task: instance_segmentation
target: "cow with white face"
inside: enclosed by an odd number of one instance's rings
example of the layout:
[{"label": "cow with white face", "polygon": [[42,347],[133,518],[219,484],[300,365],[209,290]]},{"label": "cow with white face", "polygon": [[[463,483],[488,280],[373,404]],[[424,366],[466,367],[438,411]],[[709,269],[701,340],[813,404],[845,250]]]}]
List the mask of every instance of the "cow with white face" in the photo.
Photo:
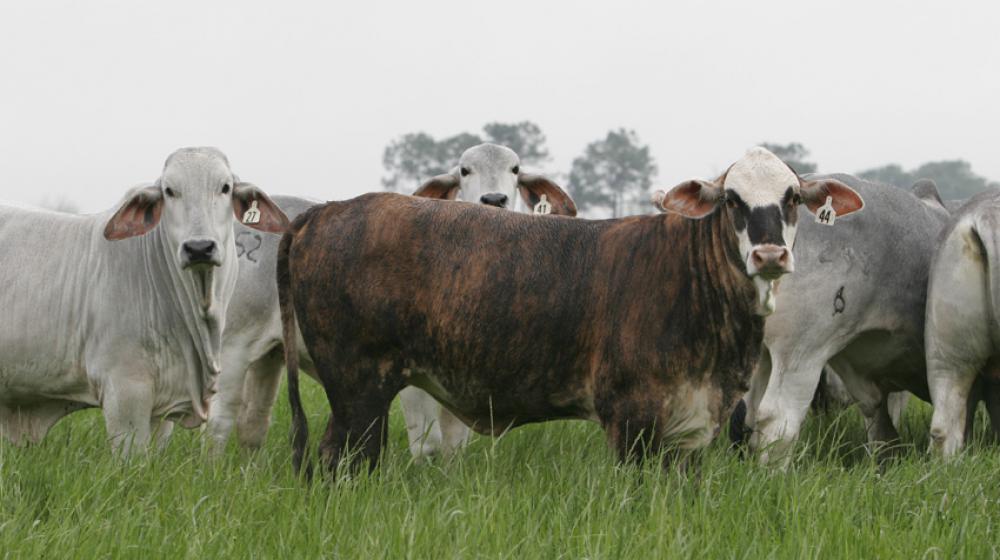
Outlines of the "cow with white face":
[{"label": "cow with white face", "polygon": [[308,427],[299,392],[295,338],[300,331],[327,393],[331,414],[319,452],[326,467],[335,473],[346,457],[352,465],[377,465],[387,433],[389,404],[406,386],[422,388],[478,432],[496,434],[527,423],[574,418],[600,422],[622,462],[650,455],[670,460],[666,449],[696,450],[709,444],[742,395],[761,353],[766,314],[774,307],[773,280],[791,270],[790,252],[800,202],[816,212],[826,203],[841,216],[862,208],[858,193],[834,179],[802,180],[769,151],[753,148],[718,181],[688,180],[655,199],[670,214],[595,221],[521,215],[470,204],[426,201],[387,193],[368,194],[348,201],[327,203],[297,217],[279,245],[277,283],[286,344],[289,395],[293,424],[293,464],[305,466]]},{"label": "cow with white face", "polygon": [[883,444],[898,441],[898,416],[906,400],[903,390],[929,400],[924,352],[924,317],[930,261],[940,233],[949,216],[933,184],[922,182],[908,190],[841,174],[809,179],[835,179],[849,186],[865,199],[866,211],[830,227],[815,219],[802,220],[797,231],[796,273],[781,281],[781,303],[768,321],[764,337],[765,348],[746,399],[750,446],[759,451],[761,460],[780,467],[790,465],[792,447],[798,437],[824,370],[828,366],[828,379],[839,379],[848,400],[856,402],[865,418],[869,441],[882,457],[896,449]]},{"label": "cow with white face", "polygon": [[744,157],[735,163],[715,182],[693,180],[674,189],[684,189],[685,197],[668,197],[661,190],[654,194],[653,202],[659,209],[685,214],[711,211],[718,201],[723,201],[730,210],[740,250],[746,269],[758,292],[758,314],[767,316],[775,310],[774,282],[783,275],[794,271],[793,246],[795,240],[799,203],[805,204],[811,212],[816,212],[826,204],[830,204],[837,217],[862,209],[863,201],[850,187],[834,179],[802,180],[788,165],[763,147],[749,149]]},{"label": "cow with white face", "polygon": [[224,155],[213,147],[176,150],[167,160],[160,178],[151,186],[132,189],[116,210],[86,217],[0,206],[0,304],[5,319],[0,326],[0,436],[17,443],[39,441],[57,420],[79,408],[102,407],[112,445],[126,454],[133,448],[145,448],[154,434],[165,437],[174,418],[191,428],[205,420],[218,369],[227,307],[235,284],[237,268],[233,232],[234,216],[259,230],[279,234],[287,225],[287,218],[258,187],[236,180]]}]

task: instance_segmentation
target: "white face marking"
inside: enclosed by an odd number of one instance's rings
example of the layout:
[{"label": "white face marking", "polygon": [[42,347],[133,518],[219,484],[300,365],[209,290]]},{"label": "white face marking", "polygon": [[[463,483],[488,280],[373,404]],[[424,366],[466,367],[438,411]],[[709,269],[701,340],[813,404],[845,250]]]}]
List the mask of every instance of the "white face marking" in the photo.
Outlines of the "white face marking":
[{"label": "white face marking", "polygon": [[752,208],[776,204],[780,204],[788,187],[794,187],[797,191],[800,181],[787,165],[769,151],[761,147],[756,147],[749,150],[744,157],[731,166],[726,176],[724,188],[737,193],[744,202]]},{"label": "white face marking", "polygon": [[503,195],[507,197],[505,208],[514,209],[519,199],[518,188],[518,175],[513,171],[520,168],[519,156],[513,151],[503,146],[491,144],[482,144],[468,149],[461,156],[457,172],[460,179],[460,191],[456,199],[464,201],[479,203],[484,195]]},{"label": "white face marking", "polygon": [[[761,211],[770,207],[782,212],[786,194],[790,187],[797,192],[799,188],[799,179],[789,167],[770,151],[760,147],[749,149],[746,155],[730,167],[725,178],[724,189],[737,195],[753,214],[755,210]],[[740,250],[748,274],[753,277],[758,290],[758,312],[763,315],[772,313],[776,304],[771,282],[758,276],[759,272],[751,257],[753,251],[775,245],[784,246],[788,251],[787,259],[789,272],[793,269],[792,252],[796,233],[796,225],[785,222],[783,214],[778,214],[781,218],[781,239],[751,240],[749,222],[745,228],[736,230]]]}]

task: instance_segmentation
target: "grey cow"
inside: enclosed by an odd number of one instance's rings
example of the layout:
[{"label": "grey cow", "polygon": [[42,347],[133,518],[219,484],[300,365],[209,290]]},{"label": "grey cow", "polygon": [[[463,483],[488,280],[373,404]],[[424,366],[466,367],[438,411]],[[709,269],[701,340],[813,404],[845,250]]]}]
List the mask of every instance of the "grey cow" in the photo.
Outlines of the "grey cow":
[{"label": "grey cow", "polygon": [[287,228],[287,219],[260,189],[235,179],[224,154],[213,148],[179,149],[168,158],[158,182],[131,190],[117,209],[87,217],[0,206],[0,305],[4,319],[0,325],[0,435],[16,443],[39,441],[56,421],[75,410],[102,407],[112,445],[123,454],[145,448],[155,433],[165,437],[174,418],[191,428],[205,419],[218,368],[227,308],[236,282],[235,216],[248,221],[258,230],[277,233]]},{"label": "grey cow", "polygon": [[[237,286],[227,314],[227,327],[223,335],[222,358],[216,393],[212,400],[207,429],[214,451],[222,451],[235,426],[241,445],[252,448],[260,447],[265,439],[284,361],[275,276],[277,247],[281,237],[262,234],[249,227],[237,224],[235,233],[236,255],[239,264]],[[290,220],[320,201],[277,195],[272,198]],[[307,350],[299,344],[300,363],[307,372],[314,372]]]},{"label": "grey cow", "polygon": [[992,190],[974,197],[956,211],[944,232],[932,264],[926,312],[926,354],[930,394],[934,407],[931,429],[931,448],[949,457],[959,451],[971,432],[973,418],[979,400],[985,399],[994,434],[1000,433],[1000,336],[1000,197],[1000,191]]},{"label": "grey cow", "polygon": [[818,223],[810,216],[801,218],[798,235],[805,241],[795,246],[796,273],[783,280],[779,291],[786,294],[765,328],[765,350],[746,397],[748,426],[752,429],[751,446],[762,451],[761,460],[788,459],[788,449],[796,439],[826,363],[837,373],[865,416],[870,442],[892,441],[899,437],[890,416],[887,395],[899,391],[910,391],[925,400],[929,398],[924,357],[923,328],[929,266],[936,239],[949,216],[932,184],[919,182],[911,192],[891,186],[875,184],[847,175],[832,175],[858,191],[866,202],[865,210],[830,227]]}]

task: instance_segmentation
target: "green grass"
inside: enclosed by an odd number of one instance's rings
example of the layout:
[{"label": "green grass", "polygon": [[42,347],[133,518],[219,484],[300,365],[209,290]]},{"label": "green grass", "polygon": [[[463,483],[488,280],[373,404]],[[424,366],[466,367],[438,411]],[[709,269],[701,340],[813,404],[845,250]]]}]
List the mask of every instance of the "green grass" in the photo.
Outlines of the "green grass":
[{"label": "green grass", "polygon": [[[652,465],[640,469],[617,467],[598,427],[585,422],[556,422],[518,429],[499,439],[477,437],[459,458],[427,467],[410,463],[399,409],[394,408],[389,446],[380,473],[335,483],[303,484],[291,474],[287,437],[289,412],[282,396],[266,447],[253,455],[231,446],[225,457],[211,461],[203,452],[199,432],[177,431],[167,450],[124,463],[111,459],[99,412],[77,413],[58,424],[41,445],[25,448],[0,446],[0,557],[285,558],[772,558],[987,558],[1000,556],[1000,448],[977,444],[959,459],[948,463],[925,455],[930,408],[912,403],[904,419],[903,439],[910,446],[896,462],[882,469],[865,453],[863,423],[855,410],[810,419],[792,469],[780,473],[740,459],[720,441],[705,454],[698,476],[661,472]],[[315,383],[306,383],[306,399],[313,433],[325,425],[325,404]]]}]

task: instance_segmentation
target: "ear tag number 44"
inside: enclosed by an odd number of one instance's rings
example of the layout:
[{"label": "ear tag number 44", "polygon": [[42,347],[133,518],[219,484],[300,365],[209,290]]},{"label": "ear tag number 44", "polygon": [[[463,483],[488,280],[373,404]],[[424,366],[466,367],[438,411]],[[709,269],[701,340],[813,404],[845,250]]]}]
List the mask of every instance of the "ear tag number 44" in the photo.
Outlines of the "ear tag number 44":
[{"label": "ear tag number 44", "polygon": [[836,218],[836,212],[832,205],[832,197],[828,196],[824,205],[822,206],[816,211],[815,218],[818,223],[830,226],[834,226]]},{"label": "ear tag number 44", "polygon": [[547,196],[543,194],[540,196],[540,200],[533,208],[533,213],[539,215],[546,215],[551,213],[551,204],[547,200]]},{"label": "ear tag number 44", "polygon": [[251,207],[244,213],[242,221],[245,224],[256,224],[260,222],[260,212],[258,208],[258,201],[254,199],[251,203]]}]

